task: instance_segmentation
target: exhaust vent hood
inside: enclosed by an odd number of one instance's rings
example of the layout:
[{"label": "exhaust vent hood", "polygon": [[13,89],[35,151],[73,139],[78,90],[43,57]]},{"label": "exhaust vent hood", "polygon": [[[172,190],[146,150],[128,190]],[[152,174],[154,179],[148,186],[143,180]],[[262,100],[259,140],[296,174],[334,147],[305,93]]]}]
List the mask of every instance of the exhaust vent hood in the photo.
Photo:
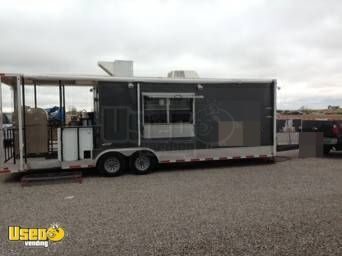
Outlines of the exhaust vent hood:
[{"label": "exhaust vent hood", "polygon": [[114,62],[104,61],[100,61],[98,62],[98,66],[108,74],[108,75],[118,77],[133,77],[133,61],[127,60],[115,60]]}]

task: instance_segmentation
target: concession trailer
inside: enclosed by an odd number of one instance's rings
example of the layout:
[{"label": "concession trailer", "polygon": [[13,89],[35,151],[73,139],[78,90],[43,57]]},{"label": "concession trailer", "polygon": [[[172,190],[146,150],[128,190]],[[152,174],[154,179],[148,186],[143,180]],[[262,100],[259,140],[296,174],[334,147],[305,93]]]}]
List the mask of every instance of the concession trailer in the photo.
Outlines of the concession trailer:
[{"label": "concession trailer", "polygon": [[[276,80],[207,79],[198,77],[195,72],[185,71],[175,71],[162,78],[137,77],[133,76],[133,64],[129,61],[116,61],[113,63],[99,62],[99,66],[109,74],[105,76],[46,75],[24,74],[1,74],[0,86],[9,86],[13,93],[13,125],[9,128],[3,128],[2,107],[0,103],[0,147],[1,155],[0,168],[2,172],[21,172],[31,170],[57,168],[65,169],[80,168],[96,168],[104,174],[110,176],[117,176],[129,168],[138,174],[147,173],[160,163],[192,162],[252,158],[266,158],[272,160],[276,154],[276,95],[277,87]],[[93,95],[93,113],[87,113],[87,121],[74,125],[66,122],[65,103],[65,86],[90,87]],[[46,112],[37,106],[37,86],[57,86],[59,90],[59,102],[60,118],[52,127],[49,123]],[[28,107],[26,103],[25,87],[34,87],[34,106]]]}]

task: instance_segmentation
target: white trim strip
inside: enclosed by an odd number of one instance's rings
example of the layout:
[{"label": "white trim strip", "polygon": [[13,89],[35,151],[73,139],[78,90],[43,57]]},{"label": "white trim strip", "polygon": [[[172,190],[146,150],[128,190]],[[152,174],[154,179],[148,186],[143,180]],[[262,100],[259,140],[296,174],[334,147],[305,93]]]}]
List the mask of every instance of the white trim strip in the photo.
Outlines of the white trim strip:
[{"label": "white trim strip", "polygon": [[252,159],[267,158],[271,158],[275,156],[273,154],[269,154],[267,155],[257,155],[239,156],[233,156],[235,157],[230,156],[224,157],[225,156],[220,157],[216,157],[210,158],[211,157],[205,158],[197,158],[199,159],[193,158],[184,159],[170,160],[166,160],[160,161],[161,164],[174,163],[194,162],[216,161],[232,160],[245,159]]},{"label": "white trim strip", "polygon": [[62,166],[61,169],[79,169],[90,168],[94,168],[97,166],[95,165],[90,165],[85,164],[81,165],[76,165]]}]

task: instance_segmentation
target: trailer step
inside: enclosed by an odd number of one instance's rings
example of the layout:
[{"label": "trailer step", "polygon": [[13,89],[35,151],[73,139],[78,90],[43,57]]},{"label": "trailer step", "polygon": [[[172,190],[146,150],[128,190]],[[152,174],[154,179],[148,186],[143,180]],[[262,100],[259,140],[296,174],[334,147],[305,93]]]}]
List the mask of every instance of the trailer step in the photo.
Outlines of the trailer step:
[{"label": "trailer step", "polygon": [[74,172],[63,172],[43,173],[35,173],[26,175],[21,178],[21,186],[29,186],[36,182],[38,183],[45,182],[62,181],[71,180],[78,183],[82,183],[82,172],[78,172],[72,171]]}]

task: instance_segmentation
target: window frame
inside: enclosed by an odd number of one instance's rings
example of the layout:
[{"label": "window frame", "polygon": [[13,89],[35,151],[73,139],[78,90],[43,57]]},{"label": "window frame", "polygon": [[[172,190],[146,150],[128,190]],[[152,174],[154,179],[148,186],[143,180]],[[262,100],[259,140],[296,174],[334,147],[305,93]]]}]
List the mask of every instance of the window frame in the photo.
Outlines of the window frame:
[{"label": "window frame", "polygon": [[[195,93],[171,93],[149,92],[144,92],[140,94],[140,101],[141,111],[138,115],[142,115],[140,119],[142,119],[140,128],[142,128],[143,132],[143,137],[146,139],[160,139],[183,138],[191,138],[195,137],[196,111],[196,99],[202,99],[205,97],[201,95],[195,95]],[[192,99],[192,118],[191,122],[183,123],[185,122],[180,122],[170,123],[170,113],[169,102],[167,105],[167,123],[145,123],[145,98],[151,98],[168,99],[177,98]]]},{"label": "window frame", "polygon": [[[195,102],[196,96],[192,95],[188,95],[182,96],[182,94],[177,94],[176,93],[174,97],[167,97],[162,94],[158,97],[151,97],[147,94],[142,94],[142,124],[144,128],[145,124],[152,125],[173,125],[188,124],[195,125]],[[145,122],[145,98],[151,98],[162,99],[166,100],[166,122],[164,123],[153,123]],[[191,111],[192,117],[192,121],[190,122],[170,122],[170,100],[173,99],[189,99],[193,102],[191,103],[192,107]]]}]

